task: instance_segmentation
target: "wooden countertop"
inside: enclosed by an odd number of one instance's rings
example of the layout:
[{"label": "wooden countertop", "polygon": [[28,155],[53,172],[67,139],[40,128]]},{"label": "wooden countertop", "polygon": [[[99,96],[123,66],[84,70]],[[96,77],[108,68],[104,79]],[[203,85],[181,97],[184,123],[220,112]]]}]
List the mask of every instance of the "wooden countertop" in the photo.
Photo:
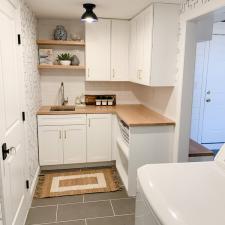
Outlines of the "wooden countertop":
[{"label": "wooden countertop", "polygon": [[167,125],[175,125],[175,122],[154,111],[149,109],[146,107],[142,105],[118,105],[114,106],[92,106],[76,107],[76,111],[50,111],[51,106],[42,106],[38,112],[37,111],[37,115],[60,115],[81,114],[97,114],[110,113],[114,113],[129,126],[145,126],[162,125],[160,126]]},{"label": "wooden countertop", "polygon": [[189,145],[189,157],[193,157],[208,156],[214,156],[214,155],[213,151],[210,150],[191,139],[190,138]]}]

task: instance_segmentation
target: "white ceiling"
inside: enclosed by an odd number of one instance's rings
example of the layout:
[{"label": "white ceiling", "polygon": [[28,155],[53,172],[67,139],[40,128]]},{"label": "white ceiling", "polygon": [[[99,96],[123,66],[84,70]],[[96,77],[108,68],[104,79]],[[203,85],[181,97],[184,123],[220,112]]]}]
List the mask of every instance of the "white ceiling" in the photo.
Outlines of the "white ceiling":
[{"label": "white ceiling", "polygon": [[38,18],[56,18],[65,19],[80,18],[84,10],[82,6],[83,3],[92,3],[96,4],[95,12],[98,17],[109,18],[114,18],[129,19],[143,9],[152,2],[159,2],[161,1],[171,3],[179,3],[181,0],[88,0],[90,1],[84,0],[27,0],[26,1],[30,6]]}]

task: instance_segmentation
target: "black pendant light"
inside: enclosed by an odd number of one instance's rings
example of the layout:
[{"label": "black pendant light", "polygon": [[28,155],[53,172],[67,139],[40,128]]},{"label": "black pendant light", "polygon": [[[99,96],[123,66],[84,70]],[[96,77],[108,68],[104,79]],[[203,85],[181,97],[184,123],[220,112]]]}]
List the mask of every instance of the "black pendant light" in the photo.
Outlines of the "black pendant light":
[{"label": "black pendant light", "polygon": [[98,20],[98,17],[96,15],[93,11],[93,10],[96,6],[95,4],[87,3],[85,4],[83,4],[83,8],[87,9],[86,10],[86,12],[82,15],[81,20],[82,21],[90,23],[95,22],[99,21]]}]

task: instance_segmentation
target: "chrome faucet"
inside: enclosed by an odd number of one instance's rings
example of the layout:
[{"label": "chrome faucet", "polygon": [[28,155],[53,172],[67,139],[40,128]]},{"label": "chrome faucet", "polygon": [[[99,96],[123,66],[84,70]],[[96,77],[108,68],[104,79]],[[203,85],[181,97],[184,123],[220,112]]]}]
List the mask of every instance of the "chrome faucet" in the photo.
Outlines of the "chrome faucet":
[{"label": "chrome faucet", "polygon": [[60,86],[61,92],[61,105],[63,106],[67,104],[68,102],[68,96],[66,100],[65,98],[64,89],[64,84],[65,83],[61,82],[61,88]]}]

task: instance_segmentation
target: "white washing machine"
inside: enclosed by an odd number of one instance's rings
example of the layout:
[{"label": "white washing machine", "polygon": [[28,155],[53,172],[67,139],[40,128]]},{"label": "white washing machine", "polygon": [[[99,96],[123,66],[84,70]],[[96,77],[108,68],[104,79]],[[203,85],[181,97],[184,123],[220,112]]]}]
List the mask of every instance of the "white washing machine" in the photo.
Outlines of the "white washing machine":
[{"label": "white washing machine", "polygon": [[208,162],[164,164],[146,165],[138,169],[138,184],[136,202],[135,225],[225,225],[225,144],[221,149],[214,161]]}]

